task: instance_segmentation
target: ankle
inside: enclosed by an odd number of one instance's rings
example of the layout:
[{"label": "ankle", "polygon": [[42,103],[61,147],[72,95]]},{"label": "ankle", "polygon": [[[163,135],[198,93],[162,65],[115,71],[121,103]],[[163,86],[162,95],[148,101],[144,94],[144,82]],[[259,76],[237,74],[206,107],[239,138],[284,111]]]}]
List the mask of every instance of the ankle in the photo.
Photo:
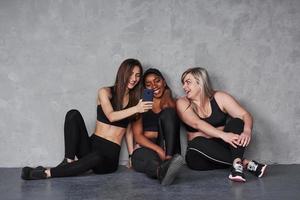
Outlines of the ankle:
[{"label": "ankle", "polygon": [[47,178],[51,178],[51,173],[50,169],[47,169],[43,172],[46,174]]},{"label": "ankle", "polygon": [[245,158],[242,162],[243,165],[246,169],[250,161],[246,159]]},{"label": "ankle", "polygon": [[72,159],[66,158],[66,159],[68,163],[74,162],[74,159]]}]

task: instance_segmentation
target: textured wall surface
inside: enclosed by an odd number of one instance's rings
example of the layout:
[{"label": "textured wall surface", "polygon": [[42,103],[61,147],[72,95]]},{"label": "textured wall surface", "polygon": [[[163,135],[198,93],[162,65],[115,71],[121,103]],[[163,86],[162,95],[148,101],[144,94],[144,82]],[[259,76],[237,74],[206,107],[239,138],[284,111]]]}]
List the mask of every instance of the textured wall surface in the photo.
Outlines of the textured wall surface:
[{"label": "textured wall surface", "polygon": [[[159,1],[133,0],[120,1],[93,0],[87,1],[73,0],[44,1],[36,0],[0,0],[0,167],[6,167],[42,164],[48,166],[54,166],[62,159],[64,152],[63,127],[64,115],[71,107],[80,110],[90,133],[94,131],[96,112],[96,94],[99,87],[113,84],[118,66],[124,58],[132,57],[140,59],[145,67],[155,66],[161,69],[177,96],[183,95],[180,80],[181,73],[189,66],[202,66],[208,69],[216,89],[225,90],[234,96],[251,112],[255,119],[252,143],[247,152],[247,156],[270,163],[300,163],[300,108],[299,104],[300,46],[300,0],[227,0],[190,0],[186,1],[172,0]],[[122,149],[121,161],[127,158],[126,148]],[[186,132],[182,131],[182,140]]]}]

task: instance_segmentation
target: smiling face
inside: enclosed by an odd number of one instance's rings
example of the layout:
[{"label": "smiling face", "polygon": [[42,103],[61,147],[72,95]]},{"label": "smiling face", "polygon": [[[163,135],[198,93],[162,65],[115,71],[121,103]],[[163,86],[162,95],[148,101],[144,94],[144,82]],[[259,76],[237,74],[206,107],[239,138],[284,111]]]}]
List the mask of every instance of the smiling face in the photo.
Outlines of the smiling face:
[{"label": "smiling face", "polygon": [[166,84],[165,80],[161,77],[153,73],[149,74],[145,77],[144,84],[147,89],[152,89],[154,91],[153,94],[154,98],[159,98],[163,95],[166,88]]},{"label": "smiling face", "polygon": [[139,83],[141,75],[141,71],[139,66],[134,66],[134,67],[128,80],[127,88],[130,90],[131,89],[132,89]]},{"label": "smiling face", "polygon": [[189,74],[187,74],[183,80],[183,88],[186,94],[186,96],[187,98],[192,100],[195,99],[201,95],[201,87],[200,85],[195,78],[190,72]]}]

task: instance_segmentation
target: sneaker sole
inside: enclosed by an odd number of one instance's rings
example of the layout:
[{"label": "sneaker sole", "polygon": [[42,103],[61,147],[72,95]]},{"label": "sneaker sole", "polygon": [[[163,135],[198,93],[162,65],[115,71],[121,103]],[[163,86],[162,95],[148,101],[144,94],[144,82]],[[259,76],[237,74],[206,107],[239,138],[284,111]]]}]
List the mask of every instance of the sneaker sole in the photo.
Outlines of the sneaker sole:
[{"label": "sneaker sole", "polygon": [[267,165],[264,165],[264,168],[263,166],[261,172],[258,177],[261,178],[265,173],[265,172]]},{"label": "sneaker sole", "polygon": [[237,176],[233,177],[230,173],[229,178],[231,180],[237,182],[246,182],[246,178],[245,180],[244,178],[240,176]]},{"label": "sneaker sole", "polygon": [[183,165],[184,163],[182,156],[179,156],[175,158],[174,157],[170,164],[169,169],[168,169],[166,174],[164,178],[161,183],[161,185],[166,186],[166,185],[170,185],[174,180],[178,173],[180,169]]}]

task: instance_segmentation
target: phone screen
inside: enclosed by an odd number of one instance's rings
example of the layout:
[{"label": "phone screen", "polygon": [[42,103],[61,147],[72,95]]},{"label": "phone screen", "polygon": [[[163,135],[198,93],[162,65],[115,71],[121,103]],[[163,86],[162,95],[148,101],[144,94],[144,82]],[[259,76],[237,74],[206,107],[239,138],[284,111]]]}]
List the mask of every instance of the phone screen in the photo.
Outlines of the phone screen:
[{"label": "phone screen", "polygon": [[153,101],[153,90],[151,89],[144,89],[143,94],[143,101]]}]

